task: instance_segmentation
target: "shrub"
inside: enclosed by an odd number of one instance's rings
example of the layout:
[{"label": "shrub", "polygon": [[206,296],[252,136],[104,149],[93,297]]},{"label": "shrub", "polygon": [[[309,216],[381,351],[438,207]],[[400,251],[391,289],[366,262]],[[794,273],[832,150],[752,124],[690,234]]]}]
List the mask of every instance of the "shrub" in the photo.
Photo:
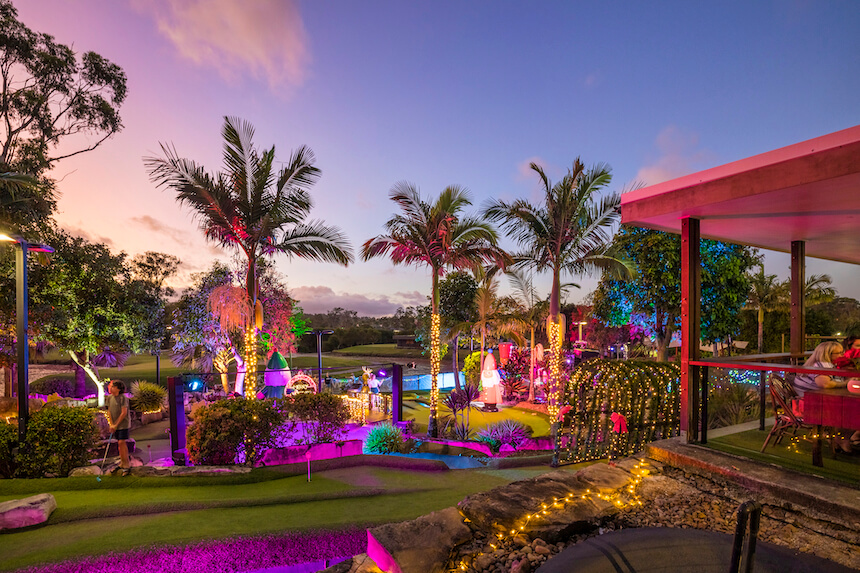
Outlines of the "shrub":
[{"label": "shrub", "polygon": [[744,383],[734,383],[730,382],[711,387],[709,395],[709,412],[708,427],[712,429],[734,425],[757,419],[760,411],[760,399],[756,386]]},{"label": "shrub", "polygon": [[503,394],[504,398],[509,399],[516,398],[528,391],[528,381],[518,377],[509,377],[501,380],[501,384],[503,389]]},{"label": "shrub", "polygon": [[200,465],[228,465],[243,461],[251,466],[266,449],[274,445],[274,432],[283,422],[283,417],[270,400],[249,400],[242,398],[224,399],[202,406],[195,411],[194,422],[188,429],[186,435],[188,455],[193,464]]},{"label": "shrub", "polygon": [[401,430],[389,423],[384,423],[373,426],[364,442],[363,452],[369,454],[378,454],[399,453],[403,447],[404,439]]},{"label": "shrub", "polygon": [[16,467],[12,451],[18,444],[18,429],[16,425],[0,422],[0,477],[5,478],[10,478],[14,475]]},{"label": "shrub", "polygon": [[74,468],[87,464],[89,450],[94,446],[97,438],[97,430],[94,420],[96,412],[92,409],[81,407],[54,407],[42,409],[32,414],[28,423],[27,438],[18,455],[18,475],[22,477],[42,477],[48,474],[65,476]]},{"label": "shrub", "polygon": [[75,391],[75,381],[70,379],[58,378],[42,378],[29,384],[29,389],[31,393],[48,395],[56,393],[63,397],[74,397]]},{"label": "shrub", "polygon": [[509,419],[505,419],[489,425],[479,431],[476,439],[489,445],[494,451],[498,451],[501,446],[505,444],[510,445],[516,448],[523,444],[531,436],[531,428],[516,420]]},{"label": "shrub", "polygon": [[326,393],[315,394],[307,393],[289,395],[279,400],[278,406],[288,421],[287,425],[291,433],[300,428],[303,437],[297,441],[301,444],[312,444],[336,441],[344,436],[349,416],[349,409],[339,396]]},{"label": "shrub", "polygon": [[133,397],[130,401],[130,405],[131,409],[142,413],[159,411],[166,403],[167,395],[167,390],[163,387],[157,384],[142,380],[131,383],[130,393]]},{"label": "shrub", "polygon": [[464,363],[464,373],[467,384],[471,384],[480,388],[481,386],[482,354],[480,351],[472,353],[465,358]]}]

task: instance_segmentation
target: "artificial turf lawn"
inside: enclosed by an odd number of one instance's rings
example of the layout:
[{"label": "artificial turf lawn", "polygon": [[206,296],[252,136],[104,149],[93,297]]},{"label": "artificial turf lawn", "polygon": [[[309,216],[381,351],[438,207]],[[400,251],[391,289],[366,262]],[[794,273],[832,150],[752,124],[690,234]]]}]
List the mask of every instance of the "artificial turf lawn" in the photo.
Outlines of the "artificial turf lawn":
[{"label": "artificial turf lawn", "polygon": [[[95,478],[74,478],[26,481],[41,487],[31,487],[29,493],[46,492],[55,495],[59,507],[46,526],[0,536],[0,571],[151,545],[180,544],[239,535],[253,535],[289,530],[332,529],[356,525],[368,525],[411,519],[455,504],[470,494],[549,471],[549,467],[521,468],[506,470],[462,470],[442,472],[426,472],[374,467],[357,467],[317,473],[309,483],[304,475],[273,479],[271,470],[263,470],[260,475],[265,481],[213,486],[210,480],[197,485],[191,478],[165,478],[105,477],[98,483]],[[75,489],[53,488],[74,479]],[[21,496],[1,495],[0,502]],[[254,470],[245,480],[253,480],[259,470]],[[5,484],[0,481],[0,493],[7,494]],[[571,466],[564,469],[574,471],[582,466]]]},{"label": "artificial turf lawn", "polygon": [[838,455],[835,459],[826,441],[822,447],[824,467],[812,466],[812,443],[804,439],[792,439],[791,433],[786,433],[779,445],[773,445],[773,440],[762,454],[760,450],[771,427],[767,426],[764,431],[758,430],[751,430],[718,438],[709,438],[708,446],[718,450],[805,473],[816,475],[857,486],[860,475],[860,455]]}]

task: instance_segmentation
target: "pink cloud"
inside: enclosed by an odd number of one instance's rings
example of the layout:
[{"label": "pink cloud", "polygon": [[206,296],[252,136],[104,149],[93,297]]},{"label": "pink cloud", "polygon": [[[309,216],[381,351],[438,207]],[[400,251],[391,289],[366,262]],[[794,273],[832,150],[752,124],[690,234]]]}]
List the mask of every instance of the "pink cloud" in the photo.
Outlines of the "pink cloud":
[{"label": "pink cloud", "polygon": [[248,2],[237,0],[134,0],[133,5],[141,12],[151,14],[160,33],[172,42],[181,56],[197,65],[216,69],[226,80],[234,80],[249,72],[255,77],[265,79],[272,88],[286,84],[302,85],[310,58],[307,46],[308,41],[297,3],[293,0],[255,0]]},{"label": "pink cloud", "polygon": [[649,165],[644,166],[638,171],[636,179],[647,185],[651,185],[679,177],[701,169],[708,163],[713,163],[715,155],[710,151],[699,148],[699,138],[697,134],[690,132],[684,132],[673,124],[663,129],[656,138],[655,144],[660,156]]}]

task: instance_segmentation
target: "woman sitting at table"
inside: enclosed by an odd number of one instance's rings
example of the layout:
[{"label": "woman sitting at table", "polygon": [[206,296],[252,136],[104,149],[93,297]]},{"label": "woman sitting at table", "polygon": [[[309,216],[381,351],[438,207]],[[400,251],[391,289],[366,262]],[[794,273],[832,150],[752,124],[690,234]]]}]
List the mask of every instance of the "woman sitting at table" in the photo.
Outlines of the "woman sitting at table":
[{"label": "woman sitting at table", "polygon": [[[808,374],[804,373],[796,376],[793,384],[794,388],[801,400],[806,391],[833,388],[842,388],[847,386],[847,380],[841,377],[822,374]],[[834,362],[838,361],[844,353],[842,345],[838,342],[826,341],[818,345],[803,366],[810,368],[835,368]],[[832,439],[834,451],[838,449],[846,453],[851,453],[855,440],[860,438],[860,432],[856,432],[850,439],[837,436]],[[847,432],[837,430],[837,433],[845,434]]]}]

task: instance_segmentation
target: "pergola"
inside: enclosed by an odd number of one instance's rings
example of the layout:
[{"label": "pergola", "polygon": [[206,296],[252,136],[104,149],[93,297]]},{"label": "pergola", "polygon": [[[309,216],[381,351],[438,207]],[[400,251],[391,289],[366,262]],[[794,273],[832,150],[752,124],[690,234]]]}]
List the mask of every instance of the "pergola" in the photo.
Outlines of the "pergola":
[{"label": "pergola", "polygon": [[[791,298],[790,357],[795,365],[804,354],[805,329],[803,292],[806,256],[856,264],[860,263],[860,129],[860,125],[847,129],[627,193],[621,199],[622,223],[680,234],[682,239],[681,426],[689,441],[699,441],[700,390],[706,418],[706,384],[702,387],[700,367],[736,365],[723,361],[701,361],[699,348],[701,291],[700,238],[706,238],[791,253]],[[760,354],[758,362],[746,362],[737,366],[764,372],[777,369]],[[706,442],[706,425],[702,423],[701,434]],[[797,370],[780,366],[780,370]]]}]

